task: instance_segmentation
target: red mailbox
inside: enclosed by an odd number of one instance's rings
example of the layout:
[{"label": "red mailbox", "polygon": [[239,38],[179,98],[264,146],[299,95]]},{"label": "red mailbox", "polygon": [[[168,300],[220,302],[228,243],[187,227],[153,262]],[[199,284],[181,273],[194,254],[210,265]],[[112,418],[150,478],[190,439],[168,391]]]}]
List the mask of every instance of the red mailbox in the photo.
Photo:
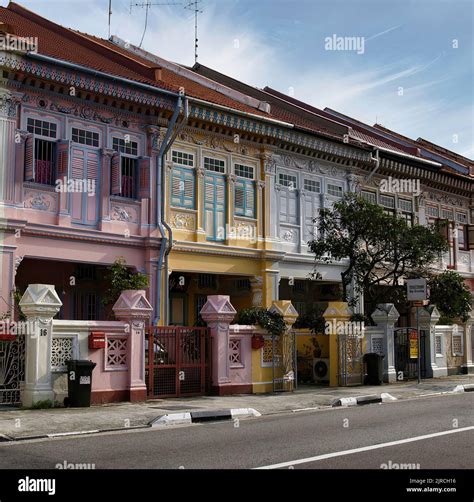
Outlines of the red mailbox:
[{"label": "red mailbox", "polygon": [[105,332],[91,332],[88,339],[89,341],[89,349],[98,349],[105,348],[106,344],[106,341]]},{"label": "red mailbox", "polygon": [[0,334],[0,341],[13,341],[17,338],[15,334],[5,333],[4,334]]},{"label": "red mailbox", "polygon": [[265,340],[263,336],[259,335],[253,335],[252,337],[252,341],[251,346],[252,344],[252,349],[260,349],[264,346]]}]

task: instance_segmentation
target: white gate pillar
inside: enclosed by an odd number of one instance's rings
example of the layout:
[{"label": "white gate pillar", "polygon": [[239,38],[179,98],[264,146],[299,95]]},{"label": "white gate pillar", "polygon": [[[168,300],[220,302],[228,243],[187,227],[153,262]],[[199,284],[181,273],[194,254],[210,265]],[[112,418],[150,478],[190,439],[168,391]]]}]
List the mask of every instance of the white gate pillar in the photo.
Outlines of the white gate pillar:
[{"label": "white gate pillar", "polygon": [[471,310],[469,319],[463,324],[464,328],[464,359],[465,361],[461,367],[464,374],[474,374],[474,353],[473,349],[474,327],[474,310]]},{"label": "white gate pillar", "polygon": [[399,317],[399,313],[393,304],[389,303],[385,304],[378,304],[376,309],[371,317],[376,324],[383,329],[384,334],[383,341],[383,352],[385,356],[384,361],[384,381],[391,383],[396,382],[397,377],[395,367],[395,357],[394,334],[394,326]]},{"label": "white gate pillar", "polygon": [[420,330],[424,330],[428,336],[425,335],[425,363],[426,377],[429,378],[433,377],[446,376],[447,373],[445,368],[440,368],[438,364],[437,365],[436,336],[435,327],[441,317],[435,305],[431,305],[420,310],[419,315],[419,326]]},{"label": "white gate pillar", "polygon": [[62,305],[53,285],[39,284],[33,284],[28,287],[19,303],[21,309],[27,319],[25,367],[25,386],[22,398],[22,405],[30,408],[36,401],[47,400],[53,400],[54,395],[52,387],[51,368],[52,321]]}]

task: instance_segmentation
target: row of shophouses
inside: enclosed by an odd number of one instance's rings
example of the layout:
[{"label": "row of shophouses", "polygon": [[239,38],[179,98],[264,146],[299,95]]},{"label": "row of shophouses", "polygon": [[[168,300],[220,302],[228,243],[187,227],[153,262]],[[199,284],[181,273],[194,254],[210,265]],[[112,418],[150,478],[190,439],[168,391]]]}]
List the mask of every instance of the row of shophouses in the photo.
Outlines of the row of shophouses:
[{"label": "row of shophouses", "polygon": [[[322,279],[312,280],[314,261],[306,243],[318,232],[313,221],[321,208],[329,207],[347,192],[357,192],[414,225],[448,219],[449,252],[440,261],[439,270],[456,269],[474,292],[473,161],[422,139],[413,140],[378,125],[370,126],[330,109],[320,110],[270,88],[257,89],[198,64],[191,68],[175,64],[114,37],[106,40],[59,26],[12,2],[7,8],[0,8],[0,35],[12,42],[6,50],[0,50],[0,213],[3,228],[0,237],[0,311],[11,311],[15,290],[23,293],[32,283],[53,285],[59,305],[54,322],[106,322],[102,302],[105,269],[121,255],[134,270],[146,273],[150,281],[146,296],[156,325],[194,326],[209,296],[225,295],[235,310],[256,306],[271,307],[276,301],[291,301],[291,312],[303,313],[338,300],[340,275],[345,263],[317,265]],[[382,192],[380,184],[388,179],[419,182],[420,192]],[[472,363],[469,333],[463,335],[463,363]],[[238,377],[249,384],[239,389],[255,390],[255,373]],[[410,312],[399,312],[398,326],[411,326]],[[265,347],[258,348],[261,366],[269,368]],[[35,41],[35,51],[20,46],[24,40]]]}]

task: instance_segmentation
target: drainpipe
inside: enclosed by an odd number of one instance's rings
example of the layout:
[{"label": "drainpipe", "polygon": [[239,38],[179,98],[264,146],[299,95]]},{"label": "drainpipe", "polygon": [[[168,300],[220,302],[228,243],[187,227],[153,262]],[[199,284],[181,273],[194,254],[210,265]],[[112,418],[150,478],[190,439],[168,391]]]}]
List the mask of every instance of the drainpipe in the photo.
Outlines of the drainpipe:
[{"label": "drainpipe", "polygon": [[[173,246],[173,233],[171,228],[166,221],[162,220],[164,225],[168,231],[169,238],[168,241],[168,245],[165,252],[165,271],[166,277],[164,295],[164,303],[165,307],[164,314],[164,321],[167,326],[169,320],[169,279],[168,281],[169,273],[168,267],[169,265],[169,255]],[[184,115],[183,119],[177,128],[167,145],[164,153],[165,155],[172,145],[177,137],[188,121],[189,115],[188,99],[184,97]],[[164,196],[161,200],[162,204],[162,213],[164,216]]]},{"label": "drainpipe", "polygon": [[[176,138],[179,132],[188,120],[188,107],[187,98],[184,98],[184,117],[176,131],[172,134],[175,125],[177,121],[180,110],[183,105],[183,97],[180,96],[172,117],[168,126],[167,132],[162,142],[159,153],[157,157],[157,170],[156,196],[157,206],[156,211],[157,225],[160,231],[162,237],[158,262],[156,285],[156,316],[152,324],[157,325],[160,318],[162,270],[163,262],[166,255],[165,269],[165,273],[168,274],[168,255],[172,246],[172,232],[170,227],[164,220],[164,205],[165,195],[164,191],[165,161],[166,154]],[[168,312],[168,278],[166,274],[164,305],[164,321],[167,322]],[[168,231],[169,237],[166,235],[165,226]]]},{"label": "drainpipe", "polygon": [[371,156],[371,160],[375,162],[375,168],[370,173],[368,177],[366,178],[365,183],[368,183],[374,174],[376,173],[380,166],[380,152],[379,148],[374,147],[375,155],[375,157]]}]

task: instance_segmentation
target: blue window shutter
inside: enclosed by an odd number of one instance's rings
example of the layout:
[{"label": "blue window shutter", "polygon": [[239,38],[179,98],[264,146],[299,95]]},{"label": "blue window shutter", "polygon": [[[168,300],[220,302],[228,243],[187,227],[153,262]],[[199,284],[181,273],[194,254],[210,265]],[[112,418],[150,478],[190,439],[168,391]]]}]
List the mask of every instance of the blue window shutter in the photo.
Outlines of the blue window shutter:
[{"label": "blue window shutter", "polygon": [[204,193],[205,211],[205,227],[208,240],[215,241],[224,241],[226,237],[226,231],[225,227],[226,221],[226,185],[225,178],[220,175],[207,175],[205,179],[205,189]]},{"label": "blue window shutter", "polygon": [[195,207],[195,180],[194,171],[187,169],[183,169],[183,203],[184,207],[192,209],[196,208]]},{"label": "blue window shutter", "polygon": [[178,168],[174,168],[172,173],[171,186],[171,201],[172,205],[191,209],[195,209],[195,178],[194,171],[190,169]]},{"label": "blue window shutter", "polygon": [[245,206],[245,216],[252,218],[255,218],[255,183],[252,181],[246,181]]},{"label": "blue window shutter", "polygon": [[250,180],[237,180],[235,184],[234,202],[234,206],[235,214],[239,216],[243,216],[251,218],[255,218],[255,182]]},{"label": "blue window shutter", "polygon": [[235,182],[234,204],[235,210],[235,214],[241,216],[245,216],[245,209],[246,189],[245,182],[239,180]]}]

